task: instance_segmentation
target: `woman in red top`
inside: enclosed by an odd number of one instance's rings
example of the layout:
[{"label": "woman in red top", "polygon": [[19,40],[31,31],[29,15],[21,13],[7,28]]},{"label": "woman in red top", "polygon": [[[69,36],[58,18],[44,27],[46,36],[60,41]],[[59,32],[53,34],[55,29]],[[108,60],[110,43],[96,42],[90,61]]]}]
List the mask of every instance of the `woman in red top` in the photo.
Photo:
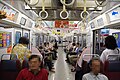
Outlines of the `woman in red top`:
[{"label": "woman in red top", "polygon": [[26,69],[21,70],[16,79],[17,80],[48,80],[48,71],[46,69],[40,68],[42,60],[43,59],[39,59],[41,58],[37,55],[31,55],[28,62],[29,66],[29,68],[24,68]]}]

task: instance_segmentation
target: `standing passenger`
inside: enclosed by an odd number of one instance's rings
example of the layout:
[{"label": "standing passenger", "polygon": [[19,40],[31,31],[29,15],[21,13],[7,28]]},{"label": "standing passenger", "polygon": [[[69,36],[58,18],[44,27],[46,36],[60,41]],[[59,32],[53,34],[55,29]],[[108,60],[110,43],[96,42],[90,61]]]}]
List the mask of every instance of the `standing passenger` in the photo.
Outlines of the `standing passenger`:
[{"label": "standing passenger", "polygon": [[48,74],[47,70],[40,67],[42,62],[41,60],[43,59],[40,59],[39,55],[31,55],[29,58],[28,62],[29,68],[24,68],[26,69],[21,70],[16,79],[17,80],[48,80]]},{"label": "standing passenger", "polygon": [[[119,54],[119,49],[116,47],[118,47],[116,43],[116,41],[114,37],[115,36],[109,36],[105,38],[105,46],[106,48],[102,53],[100,57],[100,58],[103,63],[107,60],[108,60],[108,54],[109,55]],[[112,60],[116,57],[109,59],[110,60]]]},{"label": "standing passenger", "polygon": [[88,62],[90,61],[91,57],[92,56],[86,56],[84,59],[84,55],[88,55],[86,54],[90,55],[91,53],[90,48],[90,44],[87,48],[86,46],[83,51],[79,57],[76,64],[76,71],[75,76],[75,80],[82,80],[82,77],[84,73],[82,72],[84,72],[82,68],[83,66],[82,67],[83,61]]},{"label": "standing passenger", "polygon": [[19,39],[19,43],[15,45],[12,51],[12,54],[14,54],[18,55],[18,60],[19,58],[22,62],[25,58],[26,59],[30,56],[31,52],[27,47],[27,46],[29,43],[29,39],[26,38],[26,37],[22,37]]}]

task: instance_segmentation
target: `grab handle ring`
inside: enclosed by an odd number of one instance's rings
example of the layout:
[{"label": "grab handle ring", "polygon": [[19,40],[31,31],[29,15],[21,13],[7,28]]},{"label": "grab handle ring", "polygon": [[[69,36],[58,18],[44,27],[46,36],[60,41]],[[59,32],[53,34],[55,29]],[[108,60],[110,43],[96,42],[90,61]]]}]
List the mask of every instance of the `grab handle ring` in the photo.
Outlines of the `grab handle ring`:
[{"label": "grab handle ring", "polygon": [[[39,15],[41,19],[46,19],[48,17],[48,13],[49,12],[45,11],[45,7],[44,4],[45,0],[42,0],[42,11],[39,12]],[[45,13],[45,16],[42,16],[43,13]]]},{"label": "grab handle ring", "polygon": [[[69,14],[66,9],[65,5],[63,5],[63,9],[60,13],[60,17],[63,19],[67,19],[69,16]],[[63,15],[61,14],[66,13],[66,16],[64,18]],[[64,0],[64,4],[65,2],[65,0]]]},{"label": "grab handle ring", "polygon": [[80,17],[81,15],[82,20],[83,19],[87,18],[82,15],[85,14],[89,15],[89,12],[87,11],[82,11]]},{"label": "grab handle ring", "polygon": [[[67,19],[69,17],[69,13],[66,11],[61,11],[60,13],[60,17],[63,19]],[[64,13],[66,13],[66,16],[64,17],[61,15]]]},{"label": "grab handle ring", "polygon": [[[48,15],[47,11],[42,10],[42,11],[39,12],[39,15],[41,19],[45,19],[49,16]],[[45,13],[45,16],[43,18],[42,14]]]}]

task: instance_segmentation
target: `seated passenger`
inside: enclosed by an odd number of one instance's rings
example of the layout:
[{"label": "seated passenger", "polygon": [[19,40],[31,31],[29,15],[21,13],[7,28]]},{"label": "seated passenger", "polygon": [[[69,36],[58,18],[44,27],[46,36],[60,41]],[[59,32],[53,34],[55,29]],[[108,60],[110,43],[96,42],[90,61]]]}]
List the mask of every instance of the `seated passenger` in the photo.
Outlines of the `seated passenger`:
[{"label": "seated passenger", "polygon": [[66,60],[64,61],[68,61],[66,62],[70,63],[69,58],[68,56],[71,55],[75,53],[76,45],[75,43],[72,43],[72,45],[69,49],[66,55]]},{"label": "seated passenger", "polygon": [[17,80],[48,80],[48,74],[47,70],[40,67],[42,62],[39,56],[37,55],[31,55],[29,58],[28,62],[29,68],[22,69],[18,75],[16,79]]},{"label": "seated passenger", "polygon": [[88,73],[83,75],[82,80],[108,80],[108,78],[104,75],[100,73],[100,64],[101,62],[99,58],[94,58],[96,57],[92,58],[89,65],[90,65],[91,70],[92,71]]},{"label": "seated passenger", "polygon": [[[106,48],[102,53],[100,57],[100,58],[103,63],[107,60],[108,60],[108,54],[109,55],[119,54],[120,50],[119,50],[115,39],[114,36],[109,36],[105,38],[105,44]],[[114,60],[116,58],[112,58],[112,56],[109,60]]]},{"label": "seated passenger", "polygon": [[70,70],[73,72],[75,71],[75,66],[76,62],[82,51],[81,46],[78,42],[76,45],[76,50],[75,51],[76,55],[70,55],[68,56],[69,60],[73,67],[74,68]]}]

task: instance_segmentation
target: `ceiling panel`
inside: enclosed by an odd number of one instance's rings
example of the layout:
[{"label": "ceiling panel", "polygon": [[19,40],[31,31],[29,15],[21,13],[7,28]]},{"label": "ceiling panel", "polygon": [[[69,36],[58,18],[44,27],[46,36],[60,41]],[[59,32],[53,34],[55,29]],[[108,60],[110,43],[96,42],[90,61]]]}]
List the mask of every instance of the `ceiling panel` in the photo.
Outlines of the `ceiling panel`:
[{"label": "ceiling panel", "polygon": [[[86,3],[86,7],[96,7],[97,6],[94,0],[87,0]],[[84,7],[84,1],[82,0],[76,0],[76,4],[75,2],[76,6],[77,7]]]},{"label": "ceiling panel", "polygon": [[[45,7],[52,7],[52,6],[51,3],[52,5],[51,1],[53,0],[45,0]],[[38,4],[34,6],[37,7],[42,7],[42,0],[39,0]]]},{"label": "ceiling panel", "polygon": [[[61,12],[63,8],[63,4],[59,1],[61,0],[45,0],[45,10],[48,12],[48,16],[49,15],[47,19],[44,20],[57,20],[55,19],[61,20],[60,16],[60,12]],[[74,4],[70,6],[66,6],[66,10],[69,12],[69,16],[68,20],[81,20],[80,14],[82,14],[80,13],[84,10],[83,6],[84,8],[84,0],[75,0],[75,3]],[[94,8],[98,5],[96,5],[94,0],[87,0],[86,3],[87,11],[88,9],[89,8]],[[30,6],[36,8],[35,12],[38,14],[39,14],[39,13],[42,9],[42,0],[39,0],[39,3],[37,5],[33,6]],[[66,2],[67,4],[71,2],[73,0],[66,0]],[[90,9],[89,12],[91,12]]]}]

